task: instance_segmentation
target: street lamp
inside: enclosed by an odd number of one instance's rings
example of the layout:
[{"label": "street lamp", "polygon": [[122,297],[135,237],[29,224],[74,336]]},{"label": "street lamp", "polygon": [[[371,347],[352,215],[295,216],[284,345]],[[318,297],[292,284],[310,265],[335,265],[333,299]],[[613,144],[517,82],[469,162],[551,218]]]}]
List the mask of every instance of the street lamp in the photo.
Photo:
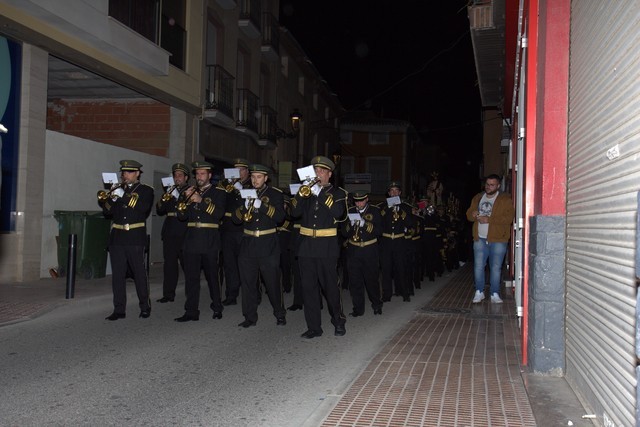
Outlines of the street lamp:
[{"label": "street lamp", "polygon": [[296,109],[290,114],[291,132],[288,132],[283,129],[277,128],[276,131],[276,136],[278,139],[287,138],[293,138],[297,137],[300,130],[300,122],[303,117],[301,113]]}]

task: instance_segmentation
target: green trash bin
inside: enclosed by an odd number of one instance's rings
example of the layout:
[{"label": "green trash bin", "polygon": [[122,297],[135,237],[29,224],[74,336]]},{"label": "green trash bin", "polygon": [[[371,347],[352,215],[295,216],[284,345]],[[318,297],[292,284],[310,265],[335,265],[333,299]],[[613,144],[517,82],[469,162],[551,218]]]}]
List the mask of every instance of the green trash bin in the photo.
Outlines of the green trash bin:
[{"label": "green trash bin", "polygon": [[69,234],[77,234],[76,263],[76,274],[86,279],[105,277],[106,273],[107,250],[110,228],[110,221],[104,217],[100,211],[54,211],[54,216],[57,220],[59,225],[59,231],[57,239],[58,271],[59,276],[65,276],[67,267],[69,244]]}]

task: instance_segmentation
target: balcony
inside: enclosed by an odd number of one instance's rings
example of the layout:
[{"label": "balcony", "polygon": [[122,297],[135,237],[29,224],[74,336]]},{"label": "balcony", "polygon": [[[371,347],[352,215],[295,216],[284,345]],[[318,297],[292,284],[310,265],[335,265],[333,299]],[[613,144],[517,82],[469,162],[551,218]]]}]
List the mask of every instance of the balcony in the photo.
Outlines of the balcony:
[{"label": "balcony", "polygon": [[258,138],[258,117],[259,113],[258,108],[258,96],[253,93],[248,89],[238,88],[237,91],[237,109],[236,124],[237,130],[251,134],[257,141]]},{"label": "balcony", "polygon": [[260,0],[240,0],[239,2],[241,7],[238,24],[241,31],[248,37],[252,39],[258,39],[261,33],[261,15]]},{"label": "balcony", "polygon": [[227,126],[233,126],[234,121],[233,116],[234,77],[222,67],[218,65],[208,65],[206,72],[206,88],[205,93],[206,97],[204,117],[220,124]]},{"label": "balcony", "polygon": [[279,24],[276,18],[271,13],[263,13],[262,20],[262,38],[261,51],[266,60],[272,62],[276,62],[279,58]]},{"label": "balcony", "polygon": [[276,122],[277,118],[277,114],[275,110],[267,106],[261,106],[260,109],[258,136],[258,145],[265,147],[275,148],[277,137],[277,126]]}]

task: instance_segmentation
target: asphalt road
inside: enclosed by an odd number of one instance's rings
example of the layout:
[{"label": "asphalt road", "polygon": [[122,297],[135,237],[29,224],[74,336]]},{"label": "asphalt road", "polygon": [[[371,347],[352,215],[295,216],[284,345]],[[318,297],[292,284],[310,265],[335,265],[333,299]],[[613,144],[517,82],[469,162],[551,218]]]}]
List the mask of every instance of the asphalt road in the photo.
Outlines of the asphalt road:
[{"label": "asphalt road", "polygon": [[[183,296],[168,304],[153,304],[152,317],[140,320],[131,282],[127,318],[113,322],[103,320],[112,311],[111,296],[105,295],[57,308],[35,319],[0,327],[0,426],[83,425],[192,426],[317,426],[372,358],[400,328],[414,316],[414,312],[426,304],[448,278],[442,277],[434,283],[423,282],[426,286],[407,304],[397,297],[383,307],[383,316],[373,316],[369,306],[364,317],[347,318],[347,335],[335,338],[326,308],[323,314],[324,336],[310,340],[299,338],[306,329],[302,311],[288,312],[287,326],[277,326],[266,296],[260,306],[258,326],[246,329],[237,326],[243,319],[240,305],[227,307],[222,320],[212,320],[207,292],[202,291],[200,322],[175,323],[172,319],[183,314]],[[344,313],[351,311],[351,300],[347,291],[343,291]],[[159,285],[152,286],[152,295],[160,296]],[[291,294],[286,296],[286,306],[291,305]]]}]

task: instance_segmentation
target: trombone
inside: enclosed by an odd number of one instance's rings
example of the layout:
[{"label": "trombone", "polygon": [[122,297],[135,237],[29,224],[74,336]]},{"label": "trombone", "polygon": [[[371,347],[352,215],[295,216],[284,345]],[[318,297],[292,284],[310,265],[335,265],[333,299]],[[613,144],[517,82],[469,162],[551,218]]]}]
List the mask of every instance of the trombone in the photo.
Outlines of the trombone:
[{"label": "trombone", "polygon": [[124,187],[125,183],[119,183],[112,185],[112,187],[107,191],[103,189],[104,190],[99,190],[97,193],[97,197],[99,201],[105,201],[108,199],[113,197],[113,192],[119,188],[120,188]]},{"label": "trombone", "polygon": [[299,195],[304,198],[309,198],[312,193],[312,192],[311,188],[316,184],[320,182],[320,178],[316,177],[311,181],[306,184],[301,185],[298,192]]}]

